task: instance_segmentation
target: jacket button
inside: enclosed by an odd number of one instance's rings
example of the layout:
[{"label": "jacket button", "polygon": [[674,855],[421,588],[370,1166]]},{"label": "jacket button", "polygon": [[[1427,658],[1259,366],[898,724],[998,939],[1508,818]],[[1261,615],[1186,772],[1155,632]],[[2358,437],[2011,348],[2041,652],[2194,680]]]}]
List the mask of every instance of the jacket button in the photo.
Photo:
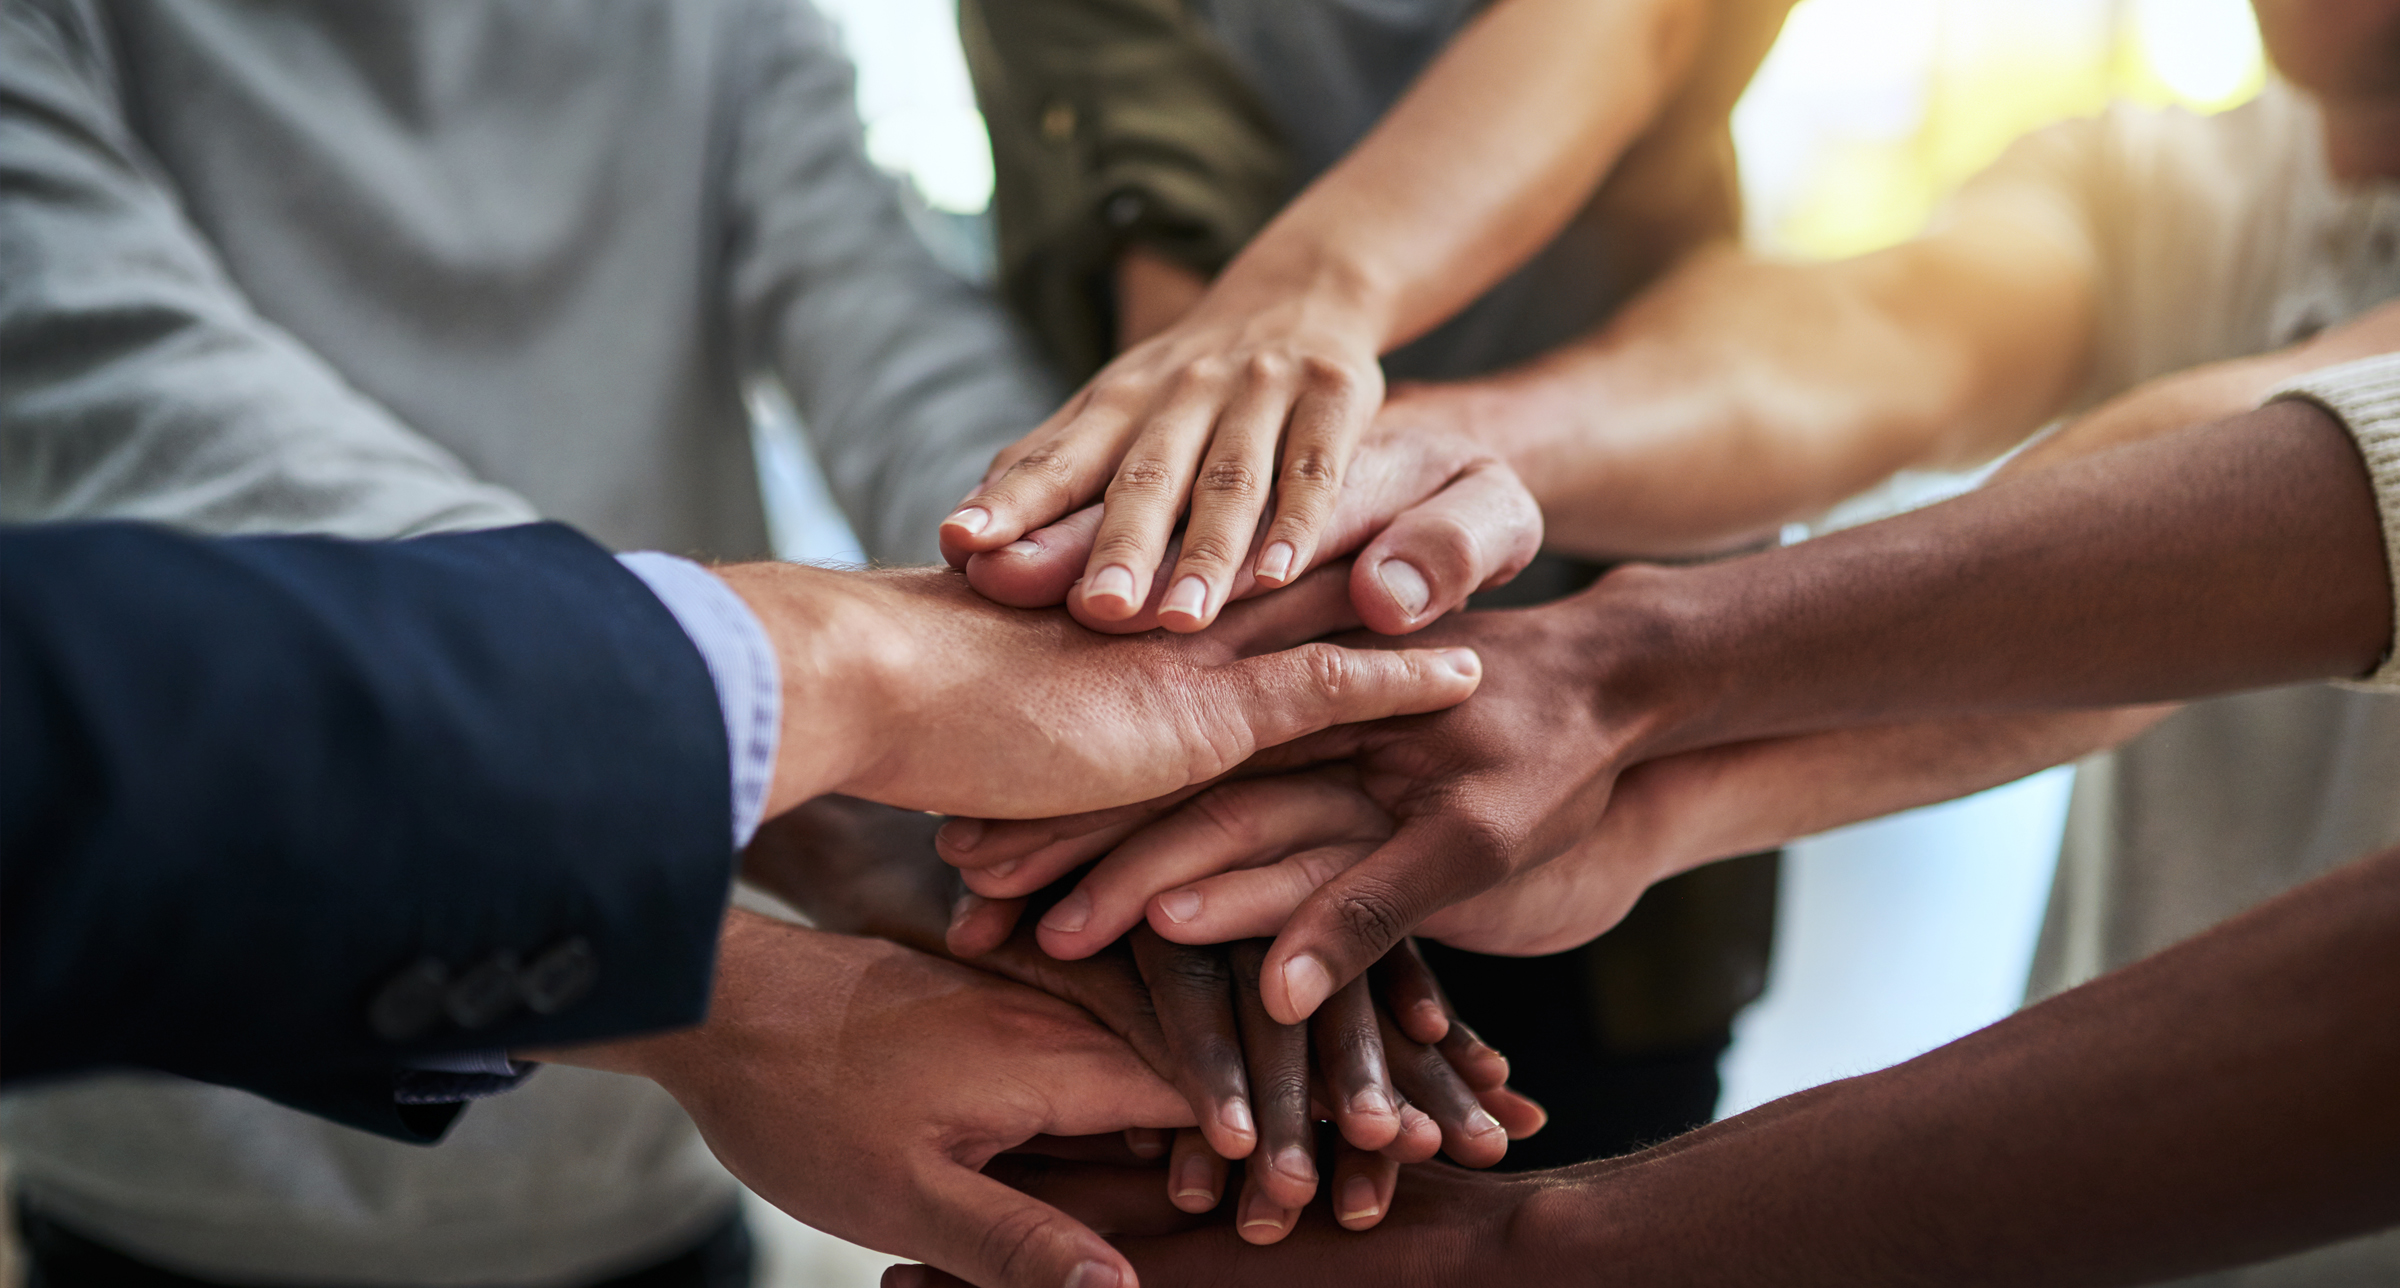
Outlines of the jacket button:
[{"label": "jacket button", "polygon": [[538,957],[519,974],[518,984],[523,1001],[535,1013],[543,1015],[555,1014],[587,995],[596,981],[599,965],[596,952],[585,938],[574,937],[557,944]]},{"label": "jacket button", "polygon": [[513,1011],[520,1002],[516,981],[517,959],[513,953],[503,951],[494,954],[457,979],[443,994],[443,1009],[454,1023],[464,1029],[473,1030],[487,1027]]},{"label": "jacket button", "polygon": [[438,959],[427,957],[409,965],[387,982],[370,1003],[368,1018],[374,1034],[388,1042],[403,1043],[424,1035],[434,1024],[444,1011],[445,987],[449,981],[448,968]]}]

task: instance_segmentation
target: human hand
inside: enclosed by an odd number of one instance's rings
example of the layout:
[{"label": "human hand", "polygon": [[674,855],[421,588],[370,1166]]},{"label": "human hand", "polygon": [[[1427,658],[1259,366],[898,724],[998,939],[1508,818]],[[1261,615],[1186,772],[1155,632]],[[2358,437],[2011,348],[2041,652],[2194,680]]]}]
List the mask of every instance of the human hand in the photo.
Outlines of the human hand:
[{"label": "human hand", "polygon": [[[1364,1229],[1381,1218],[1400,1164],[1427,1159],[1446,1146],[1453,1158],[1481,1167],[1497,1162],[1510,1138],[1539,1129],[1541,1110],[1507,1088],[1508,1064],[1460,1022],[1412,947],[1404,945],[1367,981],[1356,981],[1311,1027],[1274,1025],[1257,1009],[1257,965],[1264,943],[1222,948],[1171,945],[1144,930],[1127,943],[1069,961],[1042,952],[1028,927],[1013,935],[973,904],[951,927],[978,966],[1085,1007],[1184,1093],[1202,1127],[1174,1133],[1167,1183],[1179,1206],[1200,1213],[1218,1206],[1230,1160],[1256,1155],[1239,1209],[1249,1238],[1278,1238],[1316,1189],[1314,1122],[1330,1118],[1340,1133],[1333,1169],[1345,1223]],[[879,935],[939,953],[956,874],[933,853],[935,818],[845,798],[815,800],[765,825],[744,856],[743,874],[834,932]],[[1154,1159],[1169,1152],[1168,1134],[1137,1130],[1126,1135],[1135,1156]]]},{"label": "human hand", "polygon": [[[1349,578],[1350,601],[1366,628],[1387,635],[1412,632],[1463,604],[1471,593],[1511,580],[1542,546],[1541,512],[1514,472],[1439,402],[1403,395],[1384,407],[1346,472],[1314,560],[1319,564],[1356,551]],[[1156,583],[1140,612],[1114,618],[1095,613],[1079,591],[1103,522],[1102,506],[1091,506],[996,549],[945,545],[954,562],[963,564],[973,587],[994,601],[1027,608],[1064,604],[1086,625],[1102,631],[1197,630],[1207,621],[1166,607],[1167,582]],[[1224,602],[1238,601],[1284,584],[1237,568]]]},{"label": "human hand", "polygon": [[[1402,1168],[1402,1184],[1387,1218],[1370,1240],[1353,1237],[1325,1204],[1313,1204],[1287,1238],[1270,1247],[1253,1244],[1218,1224],[1190,1224],[1143,1200],[1136,1170],[1104,1164],[1041,1162],[1027,1167],[1010,1158],[994,1169],[1016,1184],[1107,1231],[1151,1288],[1180,1284],[1346,1284],[1452,1288],[1469,1283],[1573,1283],[1590,1277],[1591,1262],[1573,1260],[1578,1249],[1561,1228],[1588,1208],[1591,1177],[1606,1171],[1607,1164],[1559,1173],[1489,1174],[1428,1163]],[[950,1288],[959,1281],[929,1266],[898,1266],[886,1271],[882,1288]]]},{"label": "human hand", "polygon": [[1127,1046],[1073,1005],[1031,989],[888,942],[821,933],[736,910],[726,920],[709,1019],[697,1028],[541,1056],[651,1078],[677,1098],[721,1161],[752,1190],[807,1224],[875,1249],[936,1264],[986,1288],[1133,1288],[1136,1278],[1122,1256],[1074,1217],[978,1173],[991,1158],[1041,1135],[1083,1136],[1135,1127],[1173,1128],[1193,1122],[1184,1101]]},{"label": "human hand", "polygon": [[[1587,593],[1541,608],[1465,615],[1431,628],[1443,640],[1468,640],[1506,661],[1476,698],[1445,714],[1364,725],[1346,737],[1312,736],[1252,763],[1260,771],[1346,758],[1354,763],[1356,793],[1392,819],[1393,833],[1365,858],[1326,874],[1279,931],[1262,986],[1270,1014],[1295,1024],[1432,914],[1565,852],[1595,832],[1620,770],[1641,759],[1653,731],[1672,725],[1655,665],[1674,656],[1607,617],[1608,603]],[[942,834],[943,857],[969,870],[970,889],[1004,898],[1064,862],[1057,853],[1031,866],[1024,845],[1004,842],[986,854],[985,837],[1075,835],[1110,823],[1100,819],[1054,820],[1001,830],[972,821],[953,822]],[[1088,912],[1079,931],[1056,925],[1044,946],[1072,956],[1112,925],[1142,920],[1148,891],[1139,880],[1121,889],[1101,922]],[[1118,820],[1150,812],[1169,801],[1127,808]],[[1180,908],[1161,908],[1169,921],[1183,914]],[[1317,802],[1342,806],[1339,793]]]},{"label": "human hand", "polygon": [[[1170,810],[1132,807],[1072,818],[1000,825],[975,849],[975,861],[999,865],[1016,856],[1010,880],[994,880],[987,869],[966,873],[970,889],[1007,890],[1031,874],[1091,867],[1060,902],[1084,910],[1081,930],[1046,917],[1036,929],[1047,951],[1078,958],[1128,920],[1184,945],[1274,936],[1317,888],[1376,853],[1397,831],[1396,819],[1360,786],[1357,766],[1338,762],[1299,772],[1222,781]],[[1615,926],[1649,885],[1706,860],[1745,852],[1722,826],[1721,751],[1710,748],[1637,764],[1621,777],[1597,828],[1548,862],[1516,871],[1492,888],[1431,913],[1413,932],[1468,951],[1504,955],[1540,955],[1575,948]],[[1013,903],[970,894],[976,918]]]},{"label": "human hand", "polygon": [[[1105,496],[1106,508],[1085,567],[1082,605],[1100,621],[1129,618],[1149,600],[1155,581],[1163,581],[1169,618],[1194,630],[1216,618],[1240,572],[1285,585],[1314,566],[1348,460],[1384,394],[1379,358],[1384,325],[1374,309],[1282,286],[1246,290],[1237,277],[1219,283],[1187,315],[1113,359],[1051,418],[999,454],[982,488],[964,501],[940,530],[946,552],[962,555],[1000,548]],[[1189,517],[1180,558],[1166,563],[1168,541],[1189,504]],[[1251,550],[1271,496],[1275,507],[1255,556]]]},{"label": "human hand", "polygon": [[1469,650],[1361,650],[1305,641],[1353,622],[1335,576],[1230,613],[1224,628],[1199,638],[1111,638],[1085,631],[1061,611],[1027,612],[992,604],[951,572],[842,573],[781,563],[721,567],[717,572],[756,612],[777,649],[784,695],[778,760],[766,810],[770,816],[832,790],[918,810],[1011,817],[1071,813],[1156,796],[1224,773],[1258,750],[1334,723],[1439,708],[1472,693],[1481,668]]}]

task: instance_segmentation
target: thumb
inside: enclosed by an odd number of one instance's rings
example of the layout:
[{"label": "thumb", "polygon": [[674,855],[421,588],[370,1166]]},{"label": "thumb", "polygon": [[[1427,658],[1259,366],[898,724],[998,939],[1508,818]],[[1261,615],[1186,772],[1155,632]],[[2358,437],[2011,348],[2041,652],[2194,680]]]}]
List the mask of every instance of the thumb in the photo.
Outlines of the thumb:
[{"label": "thumb", "polygon": [[1435,496],[1401,514],[1359,554],[1349,582],[1352,600],[1368,628],[1383,634],[1403,634],[1421,628],[1461,605],[1478,589],[1512,579],[1538,552],[1544,532],[1539,508],[1513,472],[1495,461],[1468,471]]},{"label": "thumb", "polygon": [[1314,643],[1233,663],[1216,672],[1232,700],[1214,709],[1244,723],[1251,748],[1271,747],[1332,726],[1438,710],[1459,704],[1472,694],[1482,678],[1479,654],[1467,648],[1385,650],[1348,648],[1325,643]]},{"label": "thumb", "polygon": [[[1130,1264],[1098,1234],[1053,1206],[946,1159],[925,1183],[919,1200],[926,1208],[916,1226],[933,1236],[922,1252],[925,1262],[982,1288],[1136,1288],[1137,1278]],[[942,1282],[938,1276],[921,1276],[916,1282]]]},{"label": "thumb", "polygon": [[1392,838],[1366,860],[1335,875],[1310,894],[1293,913],[1263,961],[1260,984],[1263,1003],[1276,1022],[1290,1024],[1307,1019],[1323,1001],[1388,954],[1424,919],[1495,884],[1508,870],[1507,844],[1489,827],[1448,813],[1406,818]]}]

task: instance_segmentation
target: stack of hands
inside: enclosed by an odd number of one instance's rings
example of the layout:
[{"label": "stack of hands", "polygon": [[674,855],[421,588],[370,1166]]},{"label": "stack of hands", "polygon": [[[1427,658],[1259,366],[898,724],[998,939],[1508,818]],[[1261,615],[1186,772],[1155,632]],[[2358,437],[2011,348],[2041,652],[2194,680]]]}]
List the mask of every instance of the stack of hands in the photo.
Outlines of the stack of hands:
[{"label": "stack of hands", "polygon": [[[1566,1178],[1720,1148],[1739,1123],[1694,1133],[1649,1154],[1545,1177],[1481,1178],[1428,1160],[1488,1167],[1543,1114],[1507,1087],[1507,1064],[1451,1012],[1408,937],[1503,955],[1555,952],[1605,932],[1653,881],[1708,860],[2021,776],[2156,717],[2122,703],[2366,670],[2390,620],[2370,509],[2276,504],[2312,486],[2355,489],[2356,452],[2318,412],[2277,409],[2060,462],[1951,504],[1772,554],[1675,569],[1626,565],[1583,592],[1535,609],[1443,614],[1520,569],[1540,543],[1539,513],[1512,472],[1468,438],[1419,425],[1367,433],[1319,525],[1298,531],[1291,563],[1245,564],[1186,613],[1158,569],[1176,558],[1173,508],[1152,513],[1148,545],[1115,547],[1106,513],[1060,498],[1021,512],[980,494],[944,534],[959,570],[850,575],[777,564],[720,569],[778,644],[787,720],[763,830],[745,872],[814,919],[810,930],[739,912],[727,923],[711,1016],[699,1029],[569,1055],[659,1081],[689,1109],[721,1158],[759,1194],[820,1229],[928,1264],[894,1269],[888,1282],[1131,1288],[1136,1265],[1208,1282],[1267,1243],[1304,1279],[1367,1231],[1394,1265],[1542,1267],[1597,1227]],[[2268,576],[2301,549],[2364,551],[2338,596]],[[2260,570],[2254,593],[2195,613],[2185,591],[2198,570]],[[2135,574],[2085,557],[2073,523],[2105,523],[2123,548],[2160,553]],[[1138,597],[1120,602],[1087,589],[1129,559]],[[1959,580],[1965,559],[1986,594],[1918,612]],[[1222,526],[1267,537],[1262,499]],[[2121,500],[2140,485],[2171,501],[2128,514]]]}]

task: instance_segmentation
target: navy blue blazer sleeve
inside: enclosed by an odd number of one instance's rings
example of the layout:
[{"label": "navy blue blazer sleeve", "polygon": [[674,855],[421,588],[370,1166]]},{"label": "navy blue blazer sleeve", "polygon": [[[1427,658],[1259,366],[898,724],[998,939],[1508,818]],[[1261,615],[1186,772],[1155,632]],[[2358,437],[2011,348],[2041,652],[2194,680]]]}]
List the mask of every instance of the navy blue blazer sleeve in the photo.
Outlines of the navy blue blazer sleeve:
[{"label": "navy blue blazer sleeve", "polygon": [[726,729],[704,661],[671,614],[607,552],[567,527],[543,525],[376,544],[307,537],[200,539],[135,525],[0,529],[0,1081],[134,1065],[242,1087],[403,1139],[437,1136],[456,1108],[396,1105],[394,1090],[412,1056],[581,1042],[696,1022],[702,1016],[732,867]]}]

